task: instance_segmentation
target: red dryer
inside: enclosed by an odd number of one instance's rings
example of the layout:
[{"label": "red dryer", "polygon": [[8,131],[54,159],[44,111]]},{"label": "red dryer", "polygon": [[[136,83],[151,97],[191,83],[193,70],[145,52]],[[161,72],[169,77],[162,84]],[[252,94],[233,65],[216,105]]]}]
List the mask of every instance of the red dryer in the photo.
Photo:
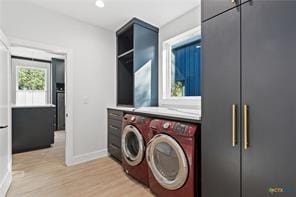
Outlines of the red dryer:
[{"label": "red dryer", "polygon": [[148,166],[146,160],[145,154],[146,148],[146,143],[148,140],[148,135],[149,125],[152,119],[144,117],[126,114],[123,119],[123,126],[121,142],[122,142],[122,165],[125,172],[132,177],[147,186],[148,186]]},{"label": "red dryer", "polygon": [[163,120],[156,119],[151,121],[149,131],[149,140],[146,152],[146,158],[149,168],[148,172],[149,176],[149,184],[151,191],[159,197],[197,197],[199,193],[199,182],[197,178],[199,175],[198,171],[199,163],[197,162],[200,155],[199,153],[200,137],[200,127],[199,125]]}]

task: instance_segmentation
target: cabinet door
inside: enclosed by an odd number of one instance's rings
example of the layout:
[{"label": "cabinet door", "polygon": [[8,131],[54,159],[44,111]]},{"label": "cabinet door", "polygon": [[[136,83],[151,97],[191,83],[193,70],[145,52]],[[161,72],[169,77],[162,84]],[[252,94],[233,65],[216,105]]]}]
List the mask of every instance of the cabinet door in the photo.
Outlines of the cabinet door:
[{"label": "cabinet door", "polygon": [[65,73],[65,69],[64,60],[58,59],[52,59],[52,63],[55,68],[55,74],[56,83],[64,84],[65,78],[64,79]]},{"label": "cabinet door", "polygon": [[249,106],[248,129],[249,145],[248,150],[243,150],[242,159],[242,191],[243,197],[259,197],[270,196],[273,192],[274,196],[296,197],[296,158],[295,154],[296,146],[296,65],[296,37],[296,28],[295,24],[296,10],[296,1],[275,1],[257,0],[243,5],[242,10],[242,81],[243,91],[242,93],[243,103]]},{"label": "cabinet door", "polygon": [[241,0],[202,0],[202,21],[204,21],[208,19],[224,12],[239,5],[239,4]]},{"label": "cabinet door", "polygon": [[[202,196],[207,197],[240,197],[240,137],[239,130],[240,124],[239,120],[240,94],[240,13],[234,9],[202,24],[202,54],[203,86],[202,97],[203,101],[202,114],[202,175]],[[232,143],[232,106],[234,103],[237,107],[236,120],[236,127],[237,143],[233,148]]]}]

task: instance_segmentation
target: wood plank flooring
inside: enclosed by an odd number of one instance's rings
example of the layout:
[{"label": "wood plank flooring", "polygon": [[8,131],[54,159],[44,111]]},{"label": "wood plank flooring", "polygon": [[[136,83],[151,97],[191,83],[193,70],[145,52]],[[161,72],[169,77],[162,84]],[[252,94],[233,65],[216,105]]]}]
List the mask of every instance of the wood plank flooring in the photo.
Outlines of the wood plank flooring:
[{"label": "wood plank flooring", "polygon": [[149,197],[153,196],[147,188],[125,175],[119,163],[108,157],[71,167],[66,167],[64,164],[64,140],[65,136],[64,132],[56,132],[56,142],[52,148],[35,151],[13,155],[13,182],[6,197],[90,197]]}]

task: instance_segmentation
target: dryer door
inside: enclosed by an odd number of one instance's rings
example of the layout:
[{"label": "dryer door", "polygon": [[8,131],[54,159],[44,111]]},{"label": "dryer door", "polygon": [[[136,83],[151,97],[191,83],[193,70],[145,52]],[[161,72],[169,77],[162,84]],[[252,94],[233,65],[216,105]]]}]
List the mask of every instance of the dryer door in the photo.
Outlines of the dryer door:
[{"label": "dryer door", "polygon": [[163,134],[157,134],[154,138],[150,140],[147,147],[146,156],[148,164],[155,178],[161,186],[169,190],[174,190],[178,189],[182,187],[186,181],[188,176],[188,163],[184,152],[181,146],[177,143],[175,139],[167,135]]},{"label": "dryer door", "polygon": [[129,165],[134,166],[138,165],[142,162],[144,155],[145,150],[145,146],[144,142],[143,137],[137,128],[132,125],[127,125],[124,129],[122,133],[122,154],[124,159]]}]

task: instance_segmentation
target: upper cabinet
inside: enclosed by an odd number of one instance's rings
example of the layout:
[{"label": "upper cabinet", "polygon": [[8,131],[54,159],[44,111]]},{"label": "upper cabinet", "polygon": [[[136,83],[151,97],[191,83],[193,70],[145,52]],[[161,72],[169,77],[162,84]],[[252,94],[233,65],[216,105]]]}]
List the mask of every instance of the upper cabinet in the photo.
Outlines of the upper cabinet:
[{"label": "upper cabinet", "polygon": [[121,106],[141,107],[142,106],[158,106],[158,32],[158,28],[136,18],[134,18],[123,27],[117,31],[117,104]]},{"label": "upper cabinet", "polygon": [[60,84],[64,84],[65,82],[65,64],[64,60],[60,59],[57,59],[53,58],[52,60],[53,70],[55,77],[55,82]]},{"label": "upper cabinet", "polygon": [[240,5],[241,2],[248,1],[246,0],[203,0],[202,3],[202,21],[205,21],[222,13],[226,11],[236,7],[236,6]]}]

